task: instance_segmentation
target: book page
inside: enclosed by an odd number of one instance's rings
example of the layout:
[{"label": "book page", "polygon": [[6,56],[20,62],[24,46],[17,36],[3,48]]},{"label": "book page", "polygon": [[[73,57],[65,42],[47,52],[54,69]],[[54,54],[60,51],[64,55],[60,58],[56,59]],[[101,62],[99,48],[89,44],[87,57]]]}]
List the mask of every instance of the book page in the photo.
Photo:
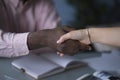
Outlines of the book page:
[{"label": "book page", "polygon": [[70,68],[70,66],[74,66],[83,65],[84,63],[79,60],[74,58],[75,57],[65,55],[61,57],[62,56],[60,56],[55,53],[48,53],[40,55],[46,58],[59,65],[65,68],[69,66]]},{"label": "book page", "polygon": [[24,69],[26,71],[24,72],[37,79],[39,78],[37,77],[43,77],[44,76],[45,78],[46,74],[49,75],[47,73],[51,72],[52,73],[51,71],[54,71],[55,74],[55,70],[57,70],[61,68],[62,68],[62,67],[56,64],[55,64],[48,60],[43,58],[43,57],[36,55],[28,55],[30,56],[26,56],[24,57],[19,59],[12,62],[12,65],[20,69]]}]

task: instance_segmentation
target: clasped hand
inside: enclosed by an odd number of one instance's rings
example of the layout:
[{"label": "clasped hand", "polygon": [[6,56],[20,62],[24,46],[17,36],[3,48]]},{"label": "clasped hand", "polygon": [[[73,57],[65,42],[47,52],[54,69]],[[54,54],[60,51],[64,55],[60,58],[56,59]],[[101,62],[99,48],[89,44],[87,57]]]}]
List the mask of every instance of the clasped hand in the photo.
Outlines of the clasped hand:
[{"label": "clasped hand", "polygon": [[[69,34],[68,32],[72,33],[69,31],[74,31],[75,29],[65,26],[63,27],[59,27],[52,29],[41,30],[37,32],[31,33],[32,34],[28,36],[28,43],[29,49],[41,48],[39,47],[41,46],[45,46],[50,47],[57,51],[57,52],[69,55],[73,55],[79,52],[79,51],[88,50],[89,48],[89,46],[83,43],[78,40],[73,39],[69,38],[63,40],[63,38],[60,38],[61,36],[67,33],[67,37]],[[58,43],[56,43],[59,38],[61,39],[58,41]],[[77,39],[77,36],[76,37]]]}]

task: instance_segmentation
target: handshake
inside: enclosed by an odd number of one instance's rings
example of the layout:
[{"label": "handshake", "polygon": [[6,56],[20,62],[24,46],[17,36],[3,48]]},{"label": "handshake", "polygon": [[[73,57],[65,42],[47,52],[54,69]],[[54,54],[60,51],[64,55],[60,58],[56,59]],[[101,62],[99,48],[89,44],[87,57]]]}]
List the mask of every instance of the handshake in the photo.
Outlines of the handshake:
[{"label": "handshake", "polygon": [[[52,29],[48,29],[42,30],[35,32],[33,32],[29,33],[28,37],[28,41],[27,42],[29,50],[36,49],[42,47],[48,47],[52,48],[58,52],[70,55],[73,55],[81,51],[89,50],[89,46],[87,44],[83,43],[78,40],[69,39],[65,41],[60,44],[57,44],[57,39],[58,41],[60,37],[65,34],[71,31],[74,31],[75,29],[65,26],[63,27],[59,27]],[[79,35],[78,33],[77,35]]]}]

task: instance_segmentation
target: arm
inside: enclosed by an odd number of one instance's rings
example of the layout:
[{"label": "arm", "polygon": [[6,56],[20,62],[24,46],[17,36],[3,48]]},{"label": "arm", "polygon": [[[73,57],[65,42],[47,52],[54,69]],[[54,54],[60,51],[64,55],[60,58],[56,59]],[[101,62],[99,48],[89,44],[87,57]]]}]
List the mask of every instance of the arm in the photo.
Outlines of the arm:
[{"label": "arm", "polygon": [[90,28],[89,30],[91,41],[94,42],[101,43],[116,47],[120,47],[120,27],[113,27],[111,28]]},{"label": "arm", "polygon": [[18,33],[2,32],[4,31],[0,30],[0,56],[3,57],[14,57],[26,55],[30,52],[28,51],[31,50],[37,49],[43,47],[50,47],[57,51],[59,51],[67,54],[69,53],[71,55],[75,53],[79,52],[79,50],[85,50],[89,48],[84,44],[79,44],[79,42],[75,40],[69,40],[64,43],[61,45],[56,44],[56,42],[59,38],[61,35],[65,34],[67,30],[63,29],[64,28],[56,27],[58,28],[51,29],[41,30],[36,32],[22,33]]},{"label": "arm", "polygon": [[84,29],[80,30],[72,31],[62,36],[62,37],[56,42],[60,44],[61,43],[68,39],[80,40],[78,41],[82,42],[86,44],[90,44],[91,42],[94,43],[94,42],[101,43],[109,45],[116,47],[120,47],[120,28],[118,27],[114,27],[110,28],[94,28]]}]

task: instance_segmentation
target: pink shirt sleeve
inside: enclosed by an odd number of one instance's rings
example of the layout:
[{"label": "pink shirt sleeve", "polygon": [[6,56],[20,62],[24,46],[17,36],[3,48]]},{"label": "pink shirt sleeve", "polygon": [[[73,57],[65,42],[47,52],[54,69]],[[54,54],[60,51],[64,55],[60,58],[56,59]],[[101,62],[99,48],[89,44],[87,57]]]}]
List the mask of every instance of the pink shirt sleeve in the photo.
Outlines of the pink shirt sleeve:
[{"label": "pink shirt sleeve", "polygon": [[14,57],[26,55],[30,52],[29,51],[27,45],[27,37],[28,33],[21,33],[23,34],[17,33],[19,34],[11,33],[4,33],[4,32],[0,30],[0,56],[3,57]]}]

